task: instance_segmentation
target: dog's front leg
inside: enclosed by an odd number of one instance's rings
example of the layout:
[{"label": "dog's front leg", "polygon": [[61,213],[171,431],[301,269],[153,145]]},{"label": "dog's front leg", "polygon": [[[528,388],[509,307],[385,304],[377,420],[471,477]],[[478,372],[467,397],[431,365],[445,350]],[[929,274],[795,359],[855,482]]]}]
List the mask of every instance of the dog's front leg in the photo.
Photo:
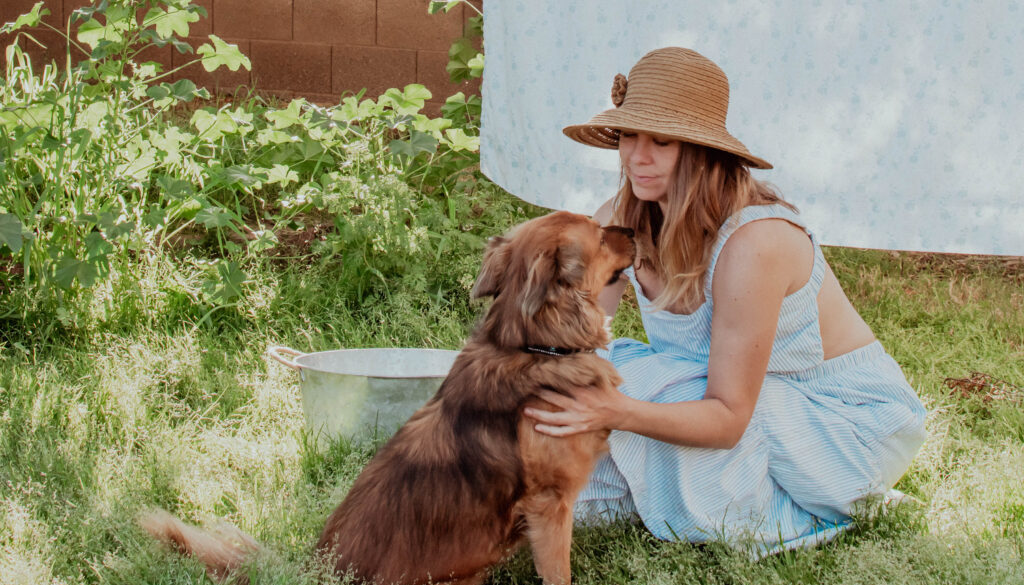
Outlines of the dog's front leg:
[{"label": "dog's front leg", "polygon": [[528,500],[523,502],[522,511],[527,527],[527,537],[530,543],[537,573],[546,585],[567,585],[571,584],[570,555],[573,523],[572,510],[572,500],[554,490],[546,490],[531,496]]}]

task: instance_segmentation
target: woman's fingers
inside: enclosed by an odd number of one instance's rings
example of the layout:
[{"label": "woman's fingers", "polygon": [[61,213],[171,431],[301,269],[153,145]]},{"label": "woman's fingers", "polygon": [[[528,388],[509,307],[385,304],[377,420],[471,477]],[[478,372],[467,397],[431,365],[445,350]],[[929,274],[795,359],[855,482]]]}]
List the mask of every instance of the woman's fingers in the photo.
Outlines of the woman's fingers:
[{"label": "woman's fingers", "polygon": [[550,403],[563,409],[568,409],[574,404],[575,400],[573,397],[564,395],[547,389],[539,389],[536,395],[545,401]]},{"label": "woman's fingers", "polygon": [[525,408],[524,414],[541,423],[545,423],[551,425],[559,425],[561,426],[573,424],[575,418],[572,413],[561,411],[550,411],[534,408]]},{"label": "woman's fingers", "polygon": [[536,431],[550,436],[559,437],[563,437],[577,433],[579,430],[571,426],[555,426],[543,424],[538,424],[534,426]]}]

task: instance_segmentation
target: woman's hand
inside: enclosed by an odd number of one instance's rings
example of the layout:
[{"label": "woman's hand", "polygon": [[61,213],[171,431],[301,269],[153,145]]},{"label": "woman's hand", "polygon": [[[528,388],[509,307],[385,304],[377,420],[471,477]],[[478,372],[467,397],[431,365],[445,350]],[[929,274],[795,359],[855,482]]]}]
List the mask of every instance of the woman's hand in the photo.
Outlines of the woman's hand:
[{"label": "woman's hand", "polygon": [[538,422],[534,428],[540,433],[558,437],[570,436],[578,433],[612,429],[617,428],[618,420],[622,416],[627,398],[614,387],[589,386],[570,389],[570,397],[544,388],[538,391],[537,396],[546,402],[561,410],[550,411],[539,408],[529,407],[524,410],[524,414]]}]

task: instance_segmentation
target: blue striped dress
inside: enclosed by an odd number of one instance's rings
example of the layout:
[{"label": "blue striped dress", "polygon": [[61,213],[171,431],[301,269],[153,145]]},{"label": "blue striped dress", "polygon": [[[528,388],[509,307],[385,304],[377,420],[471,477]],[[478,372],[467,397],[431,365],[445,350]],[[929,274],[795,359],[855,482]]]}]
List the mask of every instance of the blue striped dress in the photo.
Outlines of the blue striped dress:
[{"label": "blue striped dress", "polygon": [[[666,540],[722,540],[758,555],[823,542],[849,526],[854,505],[872,496],[885,497],[906,469],[925,438],[925,410],[897,364],[877,341],[841,356],[824,361],[816,299],[827,269],[818,241],[809,233],[814,247],[814,263],[809,283],[784,299],[766,375],[752,418],[739,443],[731,449],[681,447],[620,430],[611,432],[609,454],[601,459],[576,504],[576,516],[582,522],[637,515],[654,535]],[[747,207],[725,222],[714,247],[705,290],[706,302],[692,314],[684,315],[654,309],[637,282],[632,269],[627,271],[635,290],[649,344],[626,338],[614,339],[605,354],[625,380],[620,390],[633,398],[660,403],[700,400],[706,391],[712,315],[711,277],[719,254],[732,233],[747,222],[778,217],[808,230],[797,214],[780,205]]]}]

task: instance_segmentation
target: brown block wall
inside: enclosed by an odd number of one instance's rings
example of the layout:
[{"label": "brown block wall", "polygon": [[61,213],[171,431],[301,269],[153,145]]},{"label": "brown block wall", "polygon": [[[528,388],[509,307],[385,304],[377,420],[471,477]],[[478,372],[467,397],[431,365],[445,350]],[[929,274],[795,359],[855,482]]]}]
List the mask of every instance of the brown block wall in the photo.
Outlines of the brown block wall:
[{"label": "brown block wall", "polygon": [[[251,86],[263,93],[287,99],[300,96],[325,104],[336,104],[344,94],[353,94],[366,87],[368,97],[374,97],[391,87],[401,88],[410,83],[423,83],[433,94],[426,111],[436,114],[446,97],[459,91],[474,93],[479,92],[479,80],[453,85],[446,72],[447,52],[452,42],[463,35],[467,19],[476,13],[461,5],[449,13],[427,14],[428,0],[192,0],[207,10],[208,17],[191,25],[188,43],[197,48],[211,33],[239,46],[252,62],[252,71],[220,69],[210,74],[196,64],[179,74],[213,90],[228,94],[241,87]],[[43,50],[30,43],[21,44],[34,58],[58,58],[62,63],[65,48],[55,33],[40,31],[32,33],[48,47]],[[90,4],[87,0],[43,0],[52,14],[46,21],[61,29],[75,8]],[[0,0],[0,23],[11,21],[30,9],[37,0]],[[195,56],[166,48],[152,52],[146,57],[170,67],[185,64]],[[12,38],[0,35],[0,44],[5,48]]]}]

